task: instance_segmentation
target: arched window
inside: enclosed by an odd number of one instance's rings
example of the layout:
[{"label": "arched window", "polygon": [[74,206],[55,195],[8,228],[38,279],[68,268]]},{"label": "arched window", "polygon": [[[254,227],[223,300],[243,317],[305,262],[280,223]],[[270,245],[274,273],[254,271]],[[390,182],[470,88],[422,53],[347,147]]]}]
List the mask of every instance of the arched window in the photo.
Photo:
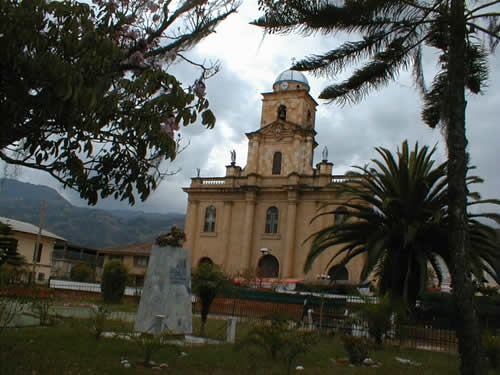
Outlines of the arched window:
[{"label": "arched window", "polygon": [[265,233],[278,233],[278,225],[279,213],[278,208],[273,206],[274,207],[271,207],[267,210],[266,219]]},{"label": "arched window", "polygon": [[286,120],[286,116],[287,108],[285,105],[281,104],[278,109],[278,119],[285,120]]},{"label": "arched window", "polygon": [[205,232],[215,232],[216,218],[216,210],[215,206],[211,205],[206,208],[205,214],[204,231]]},{"label": "arched window", "polygon": [[340,207],[336,209],[335,218],[335,223],[336,225],[341,224],[345,222],[345,218],[347,213],[347,209],[344,207]]},{"label": "arched window", "polygon": [[273,156],[272,173],[274,175],[280,175],[281,173],[282,156],[281,152],[277,151],[279,152],[275,152]]}]

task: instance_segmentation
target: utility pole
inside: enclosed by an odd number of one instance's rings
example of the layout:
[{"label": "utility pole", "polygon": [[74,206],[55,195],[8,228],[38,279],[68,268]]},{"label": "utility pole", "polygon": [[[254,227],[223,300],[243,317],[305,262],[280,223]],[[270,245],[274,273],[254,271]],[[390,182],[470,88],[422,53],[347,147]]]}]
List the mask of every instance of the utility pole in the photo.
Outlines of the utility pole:
[{"label": "utility pole", "polygon": [[44,214],[45,216],[46,201],[42,199],[41,205],[39,223],[39,228],[34,248],[32,266],[32,271],[31,282],[33,286],[35,284],[36,270],[36,265],[38,257],[39,249],[41,243],[41,239],[43,224]]}]

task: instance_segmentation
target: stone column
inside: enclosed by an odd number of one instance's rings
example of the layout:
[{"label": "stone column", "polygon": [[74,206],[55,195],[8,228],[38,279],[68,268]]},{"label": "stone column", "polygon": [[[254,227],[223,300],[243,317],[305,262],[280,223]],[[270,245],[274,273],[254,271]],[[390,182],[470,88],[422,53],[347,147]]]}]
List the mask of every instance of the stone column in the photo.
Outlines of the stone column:
[{"label": "stone column", "polygon": [[295,263],[295,248],[296,226],[296,221],[297,191],[289,191],[288,194],[287,221],[286,231],[285,246],[285,256],[283,262],[283,268],[282,277],[292,277],[294,273]]},{"label": "stone column", "polygon": [[242,238],[242,255],[241,259],[240,272],[245,270],[247,268],[251,267],[252,251],[252,245],[253,229],[256,199],[256,191],[247,191],[245,199],[246,199],[245,215],[244,226],[244,230]]},{"label": "stone column", "polygon": [[230,262],[231,252],[229,246],[231,234],[232,233],[231,229],[232,215],[232,209],[233,201],[224,201],[223,212],[223,220],[222,241],[224,252],[224,263],[227,269],[224,271],[228,271],[231,267],[231,260]]}]

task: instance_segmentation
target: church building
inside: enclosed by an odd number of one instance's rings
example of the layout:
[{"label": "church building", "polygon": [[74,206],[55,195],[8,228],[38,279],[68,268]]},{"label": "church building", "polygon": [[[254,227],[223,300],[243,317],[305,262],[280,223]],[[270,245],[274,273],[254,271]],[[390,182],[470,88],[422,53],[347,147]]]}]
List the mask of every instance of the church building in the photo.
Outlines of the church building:
[{"label": "church building", "polygon": [[[248,142],[247,166],[237,166],[235,152],[231,151],[231,164],[226,167],[225,177],[194,177],[189,187],[183,189],[188,195],[188,206],[185,226],[186,240],[184,247],[191,250],[192,266],[196,267],[201,262],[211,262],[221,265],[226,273],[235,276],[250,272],[262,278],[301,278],[314,279],[319,274],[328,274],[338,280],[359,280],[363,259],[355,259],[346,267],[327,264],[337,249],[333,248],[319,256],[307,276],[303,271],[304,263],[310,248],[310,235],[338,220],[343,220],[345,209],[335,193],[335,185],[346,177],[332,175],[333,164],[327,160],[327,149],[323,150],[323,160],[313,168],[313,150],[317,147],[315,125],[316,102],[309,93],[310,88],[306,77],[300,72],[288,70],[281,73],[273,84],[272,91],[263,94],[260,128],[247,134]],[[338,215],[324,215],[310,223],[327,201],[332,204],[327,210],[337,210]]]}]

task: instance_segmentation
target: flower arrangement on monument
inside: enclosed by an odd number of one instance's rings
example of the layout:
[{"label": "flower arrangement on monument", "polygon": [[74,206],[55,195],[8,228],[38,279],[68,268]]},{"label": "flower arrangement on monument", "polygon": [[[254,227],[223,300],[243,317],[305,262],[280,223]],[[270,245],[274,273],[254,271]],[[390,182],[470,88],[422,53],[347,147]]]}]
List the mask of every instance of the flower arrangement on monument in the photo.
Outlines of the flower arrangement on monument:
[{"label": "flower arrangement on monument", "polygon": [[173,225],[169,233],[158,236],[155,241],[155,244],[161,247],[172,246],[180,247],[186,238],[185,233],[181,231],[180,227]]}]

